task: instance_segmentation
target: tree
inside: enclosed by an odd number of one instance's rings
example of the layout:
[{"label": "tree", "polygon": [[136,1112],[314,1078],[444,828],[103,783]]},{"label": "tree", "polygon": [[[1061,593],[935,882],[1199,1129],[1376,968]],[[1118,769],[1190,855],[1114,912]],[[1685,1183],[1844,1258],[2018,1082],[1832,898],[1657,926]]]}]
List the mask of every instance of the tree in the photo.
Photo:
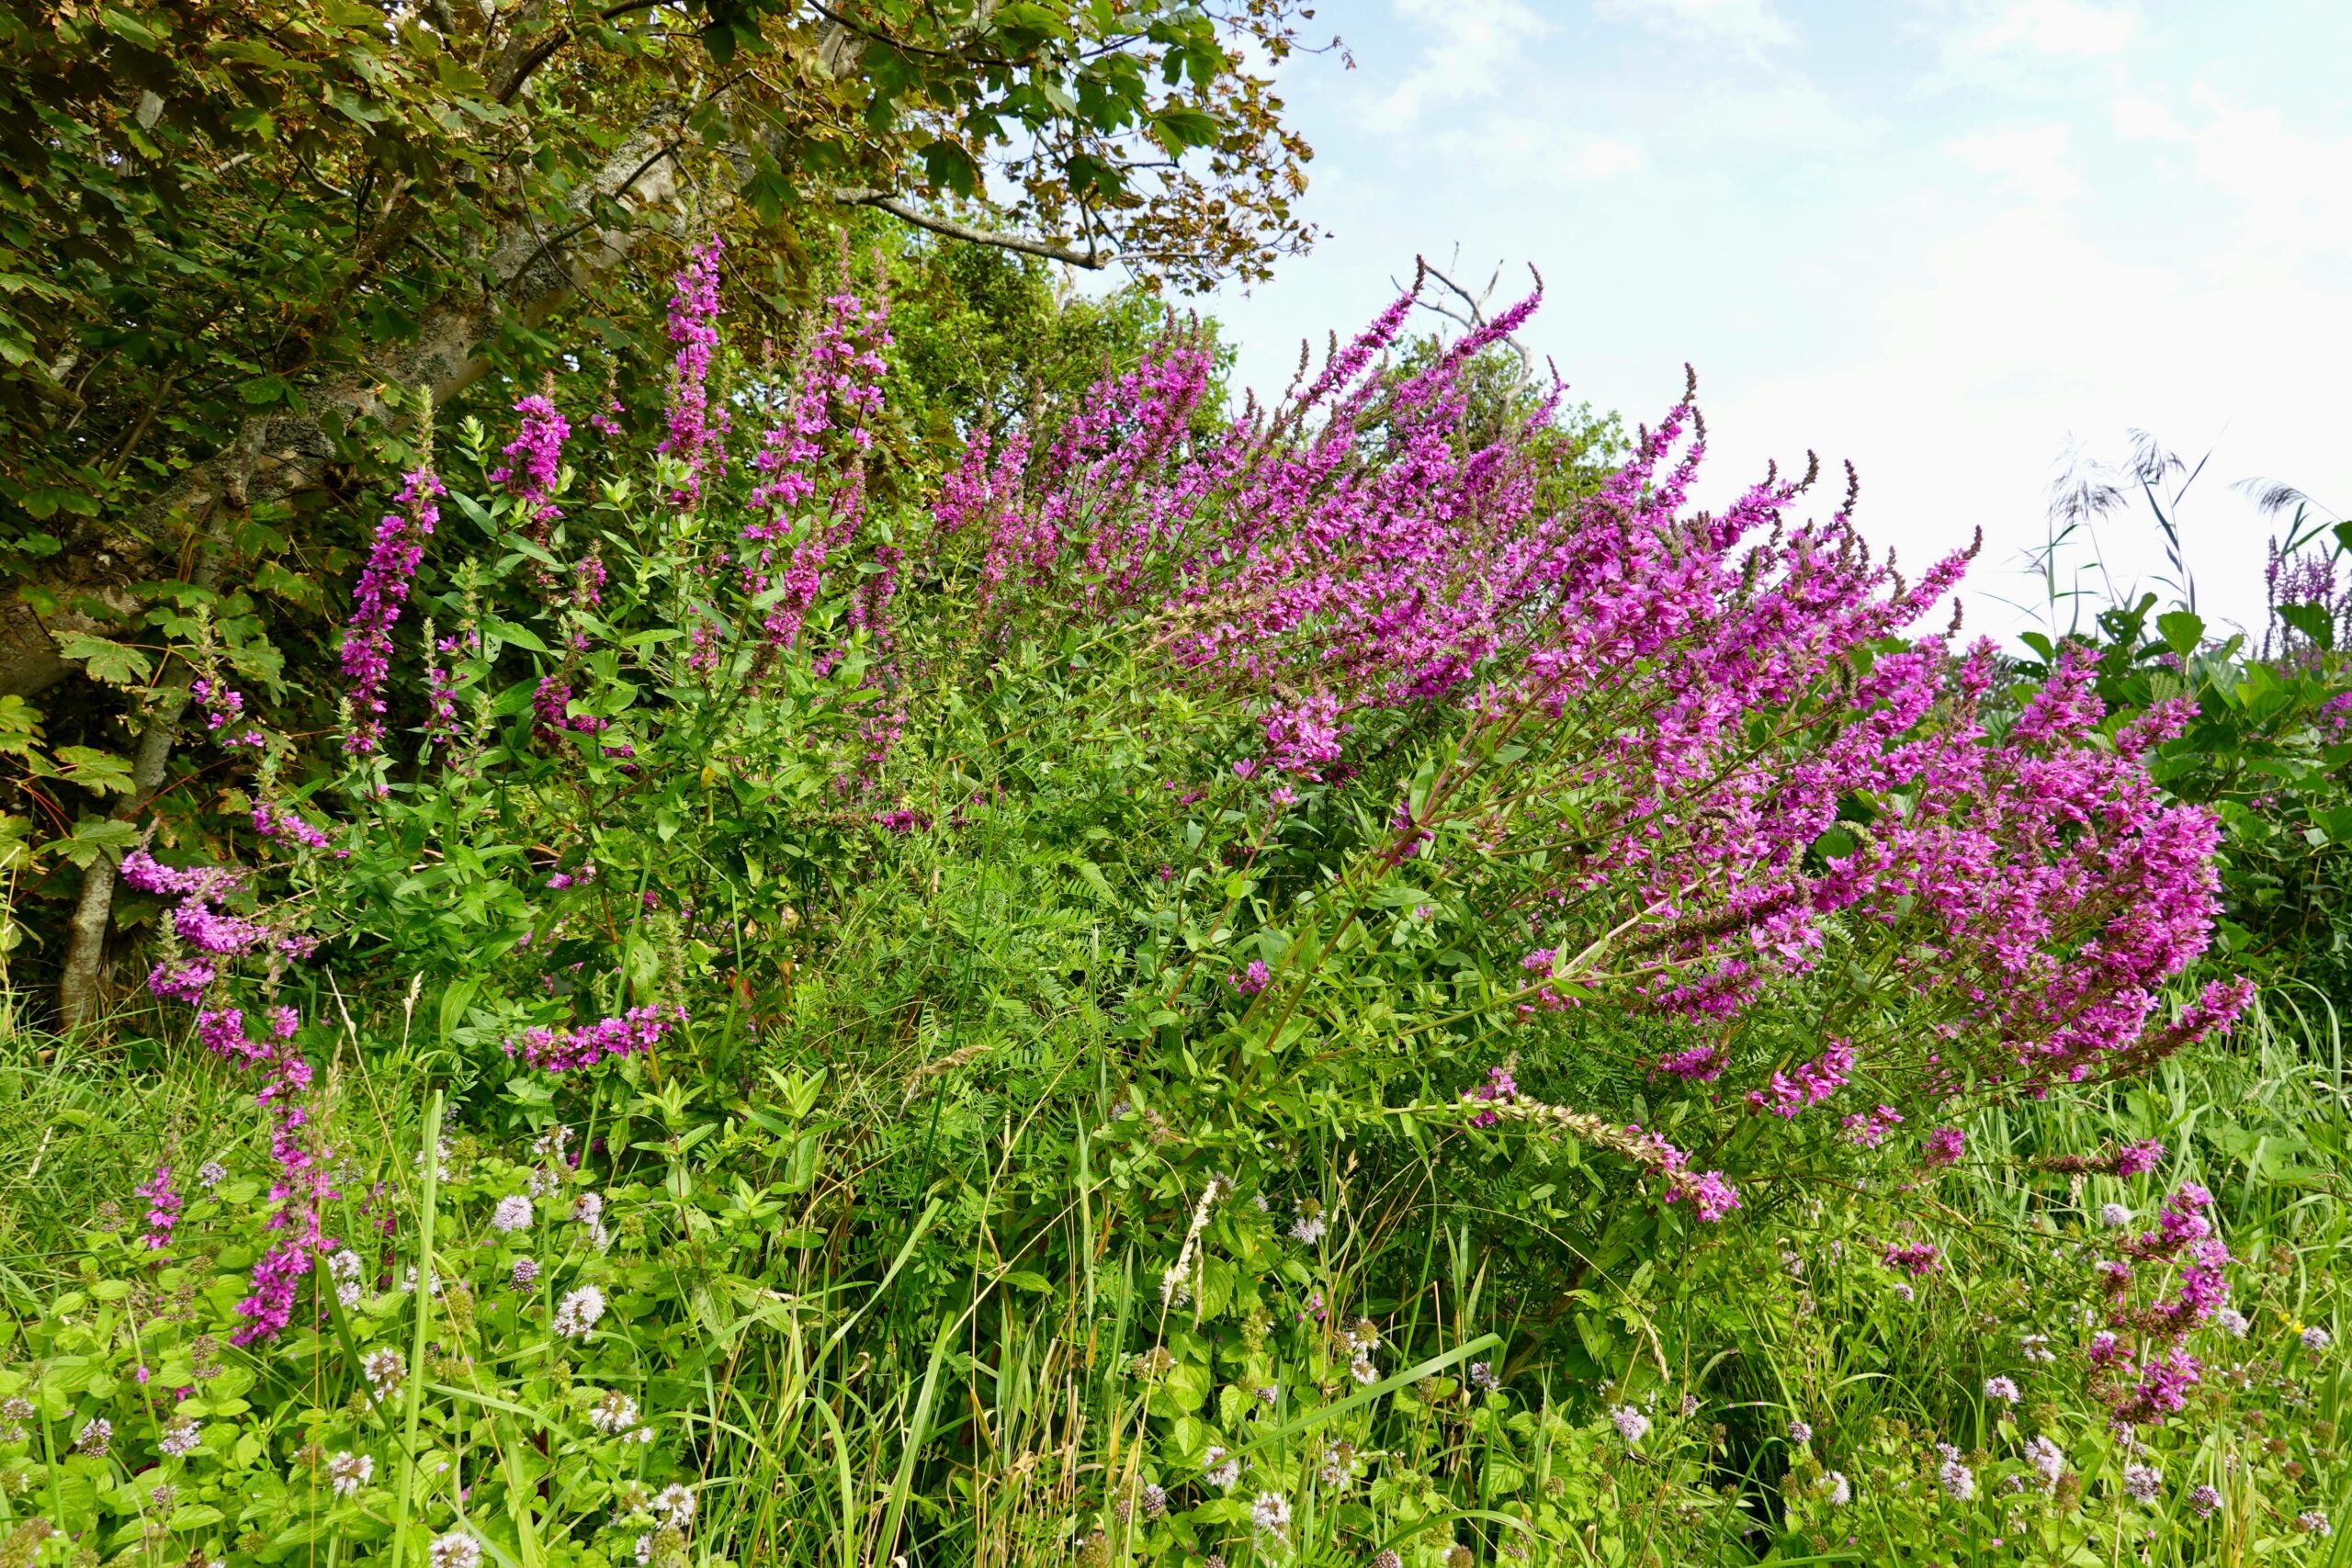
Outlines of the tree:
[{"label": "tree", "polygon": [[623,369],[648,365],[644,279],[668,270],[681,242],[721,225],[774,258],[782,287],[804,288],[846,214],[870,208],[940,233],[1093,268],[1121,263],[1155,288],[1256,276],[1312,237],[1292,210],[1307,155],[1260,68],[1295,48],[1295,0],[1146,1],[1116,8],[1082,0],[718,0],[369,5],[345,0],[5,0],[0,16],[0,560],[16,582],[0,605],[0,697],[40,698],[46,714],[14,709],[2,738],[24,761],[31,818],[17,826],[85,867],[114,852],[139,815],[90,809],[138,798],[126,759],[149,728],[166,748],[195,635],[249,683],[280,679],[289,628],[317,629],[379,445],[424,402],[458,402],[492,372],[527,378],[549,361],[559,312],[593,323]]}]

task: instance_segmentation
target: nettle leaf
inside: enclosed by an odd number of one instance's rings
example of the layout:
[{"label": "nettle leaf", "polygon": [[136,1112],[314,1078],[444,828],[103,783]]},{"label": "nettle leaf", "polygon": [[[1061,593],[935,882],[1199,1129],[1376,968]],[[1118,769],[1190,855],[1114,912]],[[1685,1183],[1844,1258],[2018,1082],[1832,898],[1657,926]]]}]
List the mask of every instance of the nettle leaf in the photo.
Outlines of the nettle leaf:
[{"label": "nettle leaf", "polygon": [[153,662],[147,654],[139,649],[86,633],[70,632],[56,638],[62,654],[66,660],[83,662],[86,673],[94,680],[119,686],[144,684],[153,671]]}]

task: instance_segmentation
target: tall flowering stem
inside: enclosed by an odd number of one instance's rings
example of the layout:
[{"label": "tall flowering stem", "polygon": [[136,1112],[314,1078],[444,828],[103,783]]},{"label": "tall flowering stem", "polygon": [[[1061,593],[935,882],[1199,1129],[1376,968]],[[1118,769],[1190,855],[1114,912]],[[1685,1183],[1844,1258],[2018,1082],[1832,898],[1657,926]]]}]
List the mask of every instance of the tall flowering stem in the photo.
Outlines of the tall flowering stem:
[{"label": "tall flowering stem", "polygon": [[[521,398],[513,407],[520,421],[515,438],[502,449],[506,461],[485,475],[490,483],[504,488],[519,501],[525,536],[543,550],[548,546],[551,525],[563,515],[552,499],[560,478],[563,447],[571,427],[546,393]],[[543,592],[552,587],[557,580],[547,565],[533,561],[532,575]]]},{"label": "tall flowering stem", "polygon": [[394,508],[381,518],[355,592],[353,614],[345,630],[340,659],[354,717],[344,742],[346,752],[362,756],[378,752],[384,738],[384,688],[392,655],[392,632],[406,602],[426,540],[434,532],[439,517],[437,502],[447,491],[431,470],[420,468],[406,474]]},{"label": "tall flowering stem", "polygon": [[[2208,944],[2217,909],[2215,818],[2166,802],[2145,761],[2194,711],[2173,704],[2109,739],[2089,660],[2070,654],[2006,729],[1987,703],[2001,672],[1994,646],[1899,639],[1957,584],[1973,550],[1946,555],[1914,581],[1869,548],[1855,526],[1856,484],[1824,519],[1798,515],[1818,476],[1769,473],[1715,512],[1689,507],[1707,435],[1690,396],[1636,435],[1626,461],[1590,497],[1558,504],[1537,482],[1552,400],[1484,446],[1467,437],[1468,366],[1541,304],[1530,295],[1407,376],[1388,368],[1415,302],[1407,293],[1272,414],[1214,425],[1204,418],[1214,355],[1182,332],[1095,390],[1039,450],[1035,434],[971,441],[934,506],[934,548],[977,555],[977,595],[1001,615],[1013,601],[1143,619],[1174,671],[1253,711],[1267,765],[1306,781],[1343,779],[1407,725],[1448,708],[1474,736],[1572,759],[1577,820],[1533,805],[1448,807],[1459,771],[1397,830],[1388,863],[1425,853],[1442,829],[1483,856],[1544,864],[1550,886],[1497,890],[1489,919],[1531,927],[1526,1017],[1573,1008],[1578,989],[1550,982],[1554,955],[1577,931],[1544,931],[1544,911],[1614,902],[1648,912],[1611,985],[1640,1010],[1704,1026],[1739,1020],[1776,978],[1814,969],[1838,931],[1887,931],[1893,966],[1935,1044],[1924,1051],[1861,1031],[1740,1092],[1756,1109],[1787,1119],[1818,1104],[1870,1121],[1888,1074],[1937,1097],[1970,1080],[2011,1096],[2126,1070],[2227,1023],[2243,992],[2225,986],[2174,1025],[2156,1021],[2162,991]],[[1657,1069],[1698,1089],[1730,1066],[1718,1045],[1672,1049]],[[1857,802],[1878,803],[1863,823],[1841,818]]]},{"label": "tall flowering stem", "polygon": [[[863,458],[874,444],[874,425],[883,407],[884,350],[890,344],[887,302],[842,288],[828,298],[815,319],[778,421],[764,432],[752,465],[758,479],[750,497],[750,518],[741,530],[741,569],[745,591],[756,598],[775,585],[783,590],[763,618],[763,633],[772,646],[786,649],[797,644],[804,620],[822,589],[827,560],[849,543],[864,510]],[[870,586],[852,610],[862,621],[875,622],[889,595],[888,561],[882,584]],[[804,510],[822,501],[821,513],[803,518]]]},{"label": "tall flowering stem", "polygon": [[[283,1236],[253,1268],[250,1292],[237,1308],[244,1321],[231,1337],[243,1346],[274,1337],[291,1322],[300,1281],[337,1243],[323,1231],[324,1205],[337,1195],[327,1177],[328,1150],[316,1145],[307,1099],[313,1075],[297,1043],[300,1018],[290,1006],[268,1008],[256,1036],[243,1009],[214,998],[214,987],[234,960],[254,955],[274,961],[308,954],[311,942],[260,920],[224,914],[216,906],[245,886],[243,874],[224,867],[172,868],[139,850],[126,855],[120,869],[125,881],[142,891],[178,897],[171,926],[177,939],[206,953],[206,960],[162,963],[150,976],[151,992],[197,1008],[197,1039],[211,1053],[260,1077],[256,1101],[271,1118],[271,1150],[279,1170],[269,1193],[277,1206],[268,1224]],[[178,1208],[175,1195],[167,1206],[156,1191],[170,1195],[168,1171],[162,1169],[141,1195],[151,1197],[150,1235],[168,1238]]]},{"label": "tall flowering stem", "polygon": [[581,1070],[606,1060],[620,1059],[650,1052],[671,1029],[688,1021],[687,1010],[682,1006],[650,1004],[577,1028],[536,1026],[503,1043],[505,1052],[537,1069],[553,1074]]},{"label": "tall flowering stem", "polygon": [[673,505],[692,508],[702,502],[707,485],[723,474],[728,416],[724,404],[714,400],[709,381],[718,341],[719,272],[723,243],[714,233],[674,276],[667,333],[675,346],[667,389],[667,430],[656,450],[680,460],[684,476],[670,495]]},{"label": "tall flowering stem", "polygon": [[1716,1170],[1691,1172],[1688,1155],[1658,1134],[1601,1117],[1534,1100],[1520,1093],[1506,1069],[1492,1069],[1486,1083],[1464,1096],[1465,1105],[1476,1105],[1472,1123],[1483,1126],[1516,1122],[1566,1134],[1616,1154],[1661,1180],[1668,1203],[1690,1200],[1699,1219],[1713,1224],[1742,1205],[1736,1190]]}]

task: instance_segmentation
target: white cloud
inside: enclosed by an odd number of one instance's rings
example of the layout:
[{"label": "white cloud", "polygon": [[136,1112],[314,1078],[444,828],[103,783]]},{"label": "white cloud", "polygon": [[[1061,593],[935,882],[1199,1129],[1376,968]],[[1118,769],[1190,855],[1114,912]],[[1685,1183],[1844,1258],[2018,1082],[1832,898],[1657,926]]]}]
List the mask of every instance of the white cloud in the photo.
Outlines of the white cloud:
[{"label": "white cloud", "polygon": [[2094,4],[2086,0],[2011,0],[1996,6],[1978,8],[1970,19],[1945,34],[1941,49],[1947,64],[1964,66],[2021,56],[2077,62],[2116,55],[2125,50],[2140,33],[2141,17],[2134,3]]},{"label": "white cloud", "polygon": [[2080,193],[2082,183],[2073,165],[2071,130],[2064,124],[2036,127],[1990,129],[1968,132],[1947,140],[1942,145],[1944,151],[1972,171],[1991,177],[2036,206],[2055,206]]},{"label": "white cloud", "polygon": [[1371,106],[1370,130],[1392,129],[1419,119],[1428,109],[1496,96],[1507,69],[1525,57],[1528,49],[1551,30],[1550,25],[1521,0],[1393,0],[1397,19],[1419,37],[1422,46],[1413,67]]},{"label": "white cloud", "polygon": [[1605,17],[1631,17],[1676,35],[1705,42],[1729,44],[1753,52],[1794,42],[1794,32],[1768,0],[1598,0],[1597,14]]},{"label": "white cloud", "polygon": [[2289,253],[2303,259],[2352,250],[2352,190],[2343,174],[2352,164],[2352,136],[2314,133],[2290,125],[2275,106],[2241,106],[2207,85],[2191,86],[2184,113],[2159,100],[2127,95],[2117,97],[2110,113],[2118,134],[2127,139],[2157,142],[2186,153],[2186,168],[2237,209],[2243,221],[2233,227],[2229,242],[2238,249]]},{"label": "white cloud", "polygon": [[1513,190],[1555,189],[1628,173],[1643,166],[1645,160],[1641,146],[1624,139],[1586,131],[1538,118],[1495,116],[1471,126],[1445,130],[1433,138],[1437,150],[1477,170],[1489,186]]},{"label": "white cloud", "polygon": [[[2352,450],[2341,439],[2340,366],[2352,358],[2352,107],[2328,92],[2323,36],[2352,44],[2352,13],[2314,7],[2301,23],[2312,46],[2283,61],[2221,14],[2102,1],[1911,0],[1829,28],[1828,14],[1778,2],[1804,29],[1756,70],[1754,54],[1786,34],[1774,12],[1752,6],[1741,53],[1659,45],[1696,16],[1663,0],[1593,0],[1628,25],[1578,26],[1560,0],[1475,7],[1462,28],[1434,1],[1391,3],[1384,48],[1355,35],[1361,73],[1316,61],[1327,105],[1311,214],[1344,234],[1249,297],[1220,300],[1242,352],[1239,380],[1274,393],[1288,380],[1300,332],[1350,331],[1385,302],[1415,252],[1535,262],[1553,299],[1523,335],[1595,403],[1640,420],[1679,396],[1684,358],[1696,362],[1714,439],[1700,500],[1714,504],[1777,457],[1786,472],[1812,447],[1860,467],[1865,533],[1916,565],[1987,529],[1968,592],[1971,629],[2007,633],[2019,617],[1993,601],[2032,596],[2013,564],[2041,536],[2052,465],[2075,435],[2093,456],[2118,456],[2134,426],[2211,464],[2186,512],[2209,621],[2261,615],[2262,520],[2227,485],[2244,476],[2270,475],[2352,505]],[[2164,570],[2144,524],[2119,522],[2100,537],[2125,582]],[[1366,113],[1411,80],[1419,122]],[[1526,35],[1528,7],[1556,29]]]}]

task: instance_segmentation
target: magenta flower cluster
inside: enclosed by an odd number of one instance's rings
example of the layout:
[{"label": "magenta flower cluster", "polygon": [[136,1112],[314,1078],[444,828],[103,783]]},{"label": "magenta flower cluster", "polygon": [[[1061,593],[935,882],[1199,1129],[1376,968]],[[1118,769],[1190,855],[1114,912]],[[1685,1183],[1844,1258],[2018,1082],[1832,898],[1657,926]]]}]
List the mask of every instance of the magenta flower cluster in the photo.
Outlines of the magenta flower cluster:
[{"label": "magenta flower cluster", "polygon": [[219,745],[232,749],[259,749],[265,741],[261,734],[243,720],[244,696],[212,676],[198,676],[190,682],[189,692],[204,712],[207,729]]},{"label": "magenta flower cluster", "polygon": [[[1510,1101],[1517,1099],[1520,1091],[1510,1070],[1506,1065],[1488,1067],[1486,1081],[1460,1092],[1463,1101]],[[1493,1111],[1483,1111],[1471,1118],[1474,1126],[1491,1127],[1500,1120]]]},{"label": "magenta flower cluster", "polygon": [[250,817],[255,832],[266,839],[315,850],[327,850],[333,842],[327,834],[290,809],[263,800],[254,806]]},{"label": "magenta flower cluster", "polygon": [[347,752],[368,756],[380,749],[384,736],[384,688],[392,658],[392,630],[401,614],[426,540],[438,523],[438,499],[446,493],[438,477],[422,468],[406,475],[394,509],[381,518],[354,594],[354,611],[345,632],[341,660],[353,715],[352,728],[344,740]]},{"label": "magenta flower cluster", "polygon": [[685,471],[671,498],[673,504],[687,508],[700,503],[706,485],[723,475],[729,416],[725,401],[713,399],[709,379],[719,338],[718,326],[719,265],[724,246],[714,233],[674,277],[668,333],[676,346],[668,384],[668,426],[656,450],[678,459]]},{"label": "magenta flower cluster", "polygon": [[1748,1093],[1750,1105],[1783,1118],[1792,1118],[1808,1107],[1825,1102],[1849,1081],[1856,1059],[1853,1048],[1845,1042],[1833,1040],[1815,1061],[1800,1065],[1789,1075],[1775,1071],[1765,1087]]},{"label": "magenta flower cluster", "polygon": [[[1897,979],[1924,1002],[1936,1047],[1857,1034],[1743,1092],[1754,1108],[1785,1118],[1830,1101],[1863,1075],[1904,1095],[1948,1093],[1969,1077],[2008,1094],[2137,1069],[2180,1041],[2228,1024],[2242,991],[2224,986],[2169,1026],[2156,1017],[2163,987],[2206,947],[2216,912],[2216,821],[2204,810],[2167,806],[2143,762],[2193,712],[2172,703],[2108,739],[2088,658],[2070,650],[2005,733],[1986,713],[2001,668],[1989,641],[1958,652],[1936,637],[1888,649],[1960,580],[1967,557],[1953,554],[1910,581],[1867,547],[1852,524],[1853,493],[1824,522],[1794,514],[1813,479],[1770,474],[1713,513],[1687,507],[1705,446],[1703,423],[1688,400],[1637,436],[1630,458],[1589,502],[1559,507],[1539,496],[1530,443],[1550,410],[1487,446],[1464,439],[1467,363],[1524,322],[1539,297],[1521,301],[1408,377],[1387,369],[1415,302],[1408,292],[1272,413],[1216,427],[1204,418],[1214,355],[1181,335],[1097,387],[1041,451],[1029,434],[973,437],[933,508],[941,540],[977,552],[980,603],[1001,615],[1016,595],[1099,615],[1150,614],[1165,624],[1158,644],[1193,678],[1252,706],[1266,744],[1258,762],[1306,782],[1340,777],[1357,738],[1442,703],[1523,739],[1550,727],[1577,731],[1592,842],[1548,897],[1567,906],[1597,894],[1638,898],[1656,913],[1637,1002],[1704,1027],[1737,1019],[1772,977],[1816,964],[1834,923],[1888,930]],[[1679,1046],[1656,1065],[1668,1077],[1711,1083],[1731,1066],[1718,1042]],[[1891,803],[1824,862],[1816,852],[1852,800]],[[1440,816],[1397,826],[1394,858],[1426,853],[1443,822]],[[1500,856],[1554,835],[1535,817],[1479,848]],[[1528,986],[1530,1015],[1574,1001],[1544,973]],[[1756,748],[1802,705],[1808,716],[1802,746]],[[1539,934],[1527,968],[1548,972],[1555,946]]]},{"label": "magenta flower cluster", "polygon": [[[842,288],[828,298],[812,324],[778,421],[764,431],[752,466],[759,479],[750,496],[750,520],[741,530],[743,586],[755,598],[777,591],[763,619],[769,644],[781,649],[796,647],[805,617],[821,592],[828,560],[849,546],[864,508],[863,457],[874,444],[874,424],[883,408],[884,350],[890,344],[887,305]],[[878,626],[895,582],[895,550],[852,598],[853,621]],[[828,474],[837,476],[826,494]]]},{"label": "magenta flower cluster", "polygon": [[[175,934],[211,957],[158,964],[149,980],[153,993],[198,1008],[195,1029],[200,1044],[222,1059],[256,1071],[262,1080],[255,1100],[271,1118],[271,1152],[278,1168],[269,1194],[276,1206],[268,1224],[282,1236],[253,1267],[250,1292],[237,1306],[243,1322],[232,1337],[243,1346],[274,1337],[291,1321],[300,1280],[338,1244],[323,1231],[324,1205],[337,1195],[326,1176],[330,1151],[316,1143],[305,1100],[313,1076],[296,1042],[300,1018],[288,1005],[268,1009],[259,1038],[251,1033],[243,1010],[226,1003],[206,1007],[210,987],[234,958],[251,955],[301,957],[312,947],[310,940],[261,920],[225,914],[215,906],[243,888],[243,875],[226,867],[172,868],[139,849],[125,856],[120,870],[125,882],[142,891],[179,897],[172,916]],[[160,1170],[151,1187],[168,1188],[168,1173]],[[168,1215],[177,1217],[175,1197]]]},{"label": "magenta flower cluster", "polygon": [[148,1203],[141,1243],[148,1250],[164,1251],[170,1247],[181,1208],[181,1200],[173,1183],[170,1165],[158,1165],[150,1179],[134,1190],[134,1195]]},{"label": "magenta flower cluster", "polygon": [[[2109,1324],[2093,1341],[2093,1390],[2108,1405],[2116,1429],[2159,1423],[2184,1409],[2189,1390],[2201,1381],[2204,1366],[2185,1344],[2189,1332],[2213,1320],[2228,1303],[2231,1289],[2224,1269],[2233,1259],[2206,1213],[2212,1205],[2211,1193],[2196,1183],[2182,1183],[2165,1200],[2154,1228],[2125,1239],[2120,1247],[2127,1259],[2108,1260],[2099,1267]],[[2164,1270],[2171,1286],[2142,1304],[2133,1304],[2139,1275],[2135,1264]]]},{"label": "magenta flower cluster", "polygon": [[579,1027],[533,1026],[503,1043],[506,1053],[540,1070],[555,1074],[583,1069],[604,1061],[628,1057],[651,1050],[671,1029],[688,1021],[687,1009],[677,1005],[650,1004]]},{"label": "magenta flower cluster", "polygon": [[[502,449],[507,462],[487,473],[488,482],[505,488],[522,501],[528,522],[538,531],[561,515],[551,499],[560,477],[563,446],[571,432],[569,423],[546,395],[531,395],[519,400],[513,407],[520,418],[516,437]],[[534,538],[543,537],[543,532],[534,532]]]}]

